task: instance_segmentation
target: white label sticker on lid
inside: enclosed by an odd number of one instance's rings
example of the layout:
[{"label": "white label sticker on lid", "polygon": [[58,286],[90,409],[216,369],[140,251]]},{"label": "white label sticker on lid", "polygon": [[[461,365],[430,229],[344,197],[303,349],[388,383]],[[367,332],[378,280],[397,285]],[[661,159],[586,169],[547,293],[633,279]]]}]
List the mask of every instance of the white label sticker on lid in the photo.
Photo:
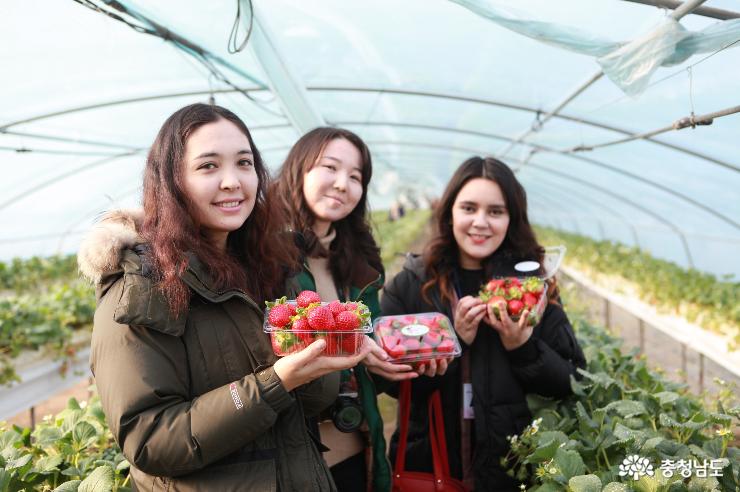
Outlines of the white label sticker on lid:
[{"label": "white label sticker on lid", "polygon": [[429,330],[427,326],[420,324],[413,324],[405,326],[400,330],[405,336],[412,337],[416,337],[425,335]]},{"label": "white label sticker on lid", "polygon": [[540,268],[540,264],[535,261],[524,261],[517,263],[514,267],[517,271],[524,272],[529,272],[538,270]]}]

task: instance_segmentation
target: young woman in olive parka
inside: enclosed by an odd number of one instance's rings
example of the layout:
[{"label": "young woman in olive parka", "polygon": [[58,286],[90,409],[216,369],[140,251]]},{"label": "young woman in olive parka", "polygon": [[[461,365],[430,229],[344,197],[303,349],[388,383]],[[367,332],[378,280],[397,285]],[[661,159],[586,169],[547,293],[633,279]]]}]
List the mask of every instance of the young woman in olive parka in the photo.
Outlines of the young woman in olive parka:
[{"label": "young woman in olive parka", "polygon": [[306,417],[315,415],[336,399],[339,381],[336,371],[356,365],[370,349],[364,345],[357,357],[324,357],[325,340],[318,340],[302,351],[279,359],[273,353],[268,335],[262,331],[264,301],[285,295],[286,265],[294,265],[295,251],[272,221],[276,215],[265,203],[268,175],[246,125],[234,114],[218,106],[195,104],[175,112],[163,125],[149,153],[144,174],[143,217],[119,212],[102,221],[80,250],[80,269],[97,282],[98,307],[95,314],[92,342],[91,365],[111,431],[131,465],[130,474],[135,489],[170,491],[248,491],[336,490],[332,478],[306,426]]}]

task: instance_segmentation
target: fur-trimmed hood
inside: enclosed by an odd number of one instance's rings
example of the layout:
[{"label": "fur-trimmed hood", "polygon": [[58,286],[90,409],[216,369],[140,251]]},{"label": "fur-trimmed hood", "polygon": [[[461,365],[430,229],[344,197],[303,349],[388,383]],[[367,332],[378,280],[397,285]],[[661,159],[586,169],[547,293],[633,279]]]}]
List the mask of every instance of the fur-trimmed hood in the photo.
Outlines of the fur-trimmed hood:
[{"label": "fur-trimmed hood", "polygon": [[144,241],[140,234],[144,213],[142,209],[120,209],[105,213],[101,219],[83,239],[78,252],[78,264],[80,272],[88,279],[96,284],[100,283],[104,276],[120,269],[119,265],[123,256],[123,252]]}]

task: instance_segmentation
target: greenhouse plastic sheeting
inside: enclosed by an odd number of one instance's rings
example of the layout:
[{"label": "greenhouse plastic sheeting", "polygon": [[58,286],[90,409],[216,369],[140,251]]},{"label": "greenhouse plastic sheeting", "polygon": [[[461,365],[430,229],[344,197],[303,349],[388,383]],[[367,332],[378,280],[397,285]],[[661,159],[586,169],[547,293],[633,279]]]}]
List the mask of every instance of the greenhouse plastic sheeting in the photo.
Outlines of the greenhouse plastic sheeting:
[{"label": "greenhouse plastic sheeting", "polygon": [[[147,150],[164,118],[183,105],[210,100],[234,110],[246,121],[270,169],[276,171],[295,139],[311,124],[339,125],[359,133],[370,145],[376,166],[370,196],[373,209],[386,208],[401,195],[419,201],[439,195],[453,170],[471,154],[497,156],[514,167],[527,190],[534,223],[641,247],[660,257],[719,275],[740,275],[740,201],[739,114],[715,119],[712,125],[685,129],[587,151],[573,151],[664,127],[693,113],[701,115],[740,105],[740,50],[737,43],[690,57],[677,66],[656,68],[641,96],[628,97],[607,77],[598,78],[550,119],[547,115],[602,69],[594,56],[576,53],[516,33],[455,2],[444,0],[349,2],[334,0],[254,0],[254,31],[243,52],[229,53],[228,44],[237,9],[237,0],[117,2],[127,13],[101,2],[29,0],[3,3],[0,19],[2,86],[0,93],[0,149],[4,171],[0,186],[0,258],[74,251],[84,231],[107,208],[139,205],[142,170]],[[671,11],[619,0],[516,1],[516,17],[541,21],[610,42],[637,41],[665,22]],[[692,14],[679,19],[681,29],[696,33],[727,32],[723,21]],[[249,24],[249,2],[242,0],[237,45]],[[736,1],[708,0],[704,6],[738,10]],[[462,2],[508,9],[513,2]],[[84,4],[118,15],[118,20]],[[139,31],[165,32],[163,38]]]}]

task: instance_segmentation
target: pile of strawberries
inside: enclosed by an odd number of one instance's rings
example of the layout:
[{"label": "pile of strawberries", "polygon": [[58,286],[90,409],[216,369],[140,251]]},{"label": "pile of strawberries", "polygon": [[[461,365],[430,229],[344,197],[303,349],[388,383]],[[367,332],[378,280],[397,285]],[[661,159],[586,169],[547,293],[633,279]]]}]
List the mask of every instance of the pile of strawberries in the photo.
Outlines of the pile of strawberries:
[{"label": "pile of strawberries", "polygon": [[460,347],[449,319],[441,313],[423,313],[414,315],[387,316],[376,319],[375,330],[376,336],[381,346],[389,355],[392,362],[411,362],[459,355]]},{"label": "pile of strawberries", "polygon": [[318,293],[308,290],[300,292],[294,301],[288,301],[285,296],[273,302],[267,302],[267,316],[265,330],[270,333],[272,346],[276,355],[283,356],[301,350],[318,338],[324,338],[327,343],[324,355],[337,356],[354,355],[362,345],[365,328],[369,323],[371,314],[367,306],[361,302],[350,302],[344,303],[337,301],[323,303]]},{"label": "pile of strawberries", "polygon": [[534,325],[538,322],[537,307],[545,296],[546,286],[544,280],[537,277],[532,276],[521,279],[516,277],[495,278],[491,280],[480,289],[479,298],[493,307],[494,314],[501,320],[500,308],[506,305],[506,310],[510,318],[514,321],[518,321],[521,314],[525,309],[529,311],[528,320],[529,324]]}]

